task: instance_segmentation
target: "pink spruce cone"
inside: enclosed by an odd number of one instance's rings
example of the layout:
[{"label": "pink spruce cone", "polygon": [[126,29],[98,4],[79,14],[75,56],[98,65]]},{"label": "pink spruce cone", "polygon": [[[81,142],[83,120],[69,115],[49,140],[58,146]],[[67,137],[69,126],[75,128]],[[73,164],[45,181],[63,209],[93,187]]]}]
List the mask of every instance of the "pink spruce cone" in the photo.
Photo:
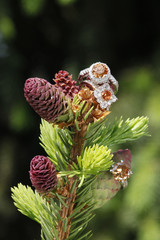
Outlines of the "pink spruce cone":
[{"label": "pink spruce cone", "polygon": [[68,122],[72,121],[73,117],[73,115],[69,102],[69,98],[68,98],[62,93],[60,89],[57,88],[44,79],[38,78],[30,78],[26,80],[24,88],[24,95],[26,99],[31,106],[35,111],[37,113],[41,116],[40,117],[51,123],[60,122]]},{"label": "pink spruce cone", "polygon": [[29,174],[30,172],[30,177],[32,184],[38,192],[43,193],[53,190],[57,185],[57,181],[56,168],[54,164],[50,161],[48,157],[37,155],[31,161],[30,165],[30,169]]},{"label": "pink spruce cone", "polygon": [[73,99],[74,95],[78,93],[79,91],[79,86],[76,86],[76,81],[72,80],[72,75],[68,75],[70,74],[66,71],[60,70],[59,72],[55,74],[55,79],[52,80],[54,80],[56,84],[55,83],[55,87],[60,88],[61,90],[64,94],[72,99]]},{"label": "pink spruce cone", "polygon": [[113,161],[117,163],[121,161],[122,159],[124,163],[128,168],[131,168],[132,156],[131,151],[128,149],[121,149],[113,153]]},{"label": "pink spruce cone", "polygon": [[115,180],[121,183],[123,187],[126,187],[128,183],[127,182],[127,181],[130,177],[132,173],[131,168],[131,160],[132,156],[130,150],[128,149],[123,150],[121,149],[114,153],[113,160],[115,162],[116,162],[113,166],[112,164],[112,169],[110,169],[111,174],[112,173]]}]

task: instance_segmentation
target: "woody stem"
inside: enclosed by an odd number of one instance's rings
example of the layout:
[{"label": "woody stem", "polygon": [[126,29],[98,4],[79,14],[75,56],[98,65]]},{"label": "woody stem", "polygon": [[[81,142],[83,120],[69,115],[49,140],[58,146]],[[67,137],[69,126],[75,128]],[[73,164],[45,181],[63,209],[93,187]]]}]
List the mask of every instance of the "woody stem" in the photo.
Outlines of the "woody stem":
[{"label": "woody stem", "polygon": [[[65,187],[67,191],[66,192],[66,199],[64,201],[67,206],[67,207],[63,205],[61,210],[60,215],[62,220],[59,221],[57,229],[58,229],[58,232],[59,240],[64,240],[68,238],[70,231],[72,218],[70,218],[70,216],[73,212],[74,208],[74,204],[76,196],[76,191],[77,187],[76,186],[74,190],[71,194],[71,189],[73,184],[75,180],[76,179],[70,178],[69,177],[68,182]],[[64,228],[64,223],[66,219],[67,221],[67,226],[65,230]]]},{"label": "woody stem", "polygon": [[[59,240],[64,240],[68,238],[69,237],[72,219],[70,216],[73,213],[75,204],[76,195],[77,185],[74,189],[72,193],[71,194],[71,189],[73,184],[75,181],[75,177],[71,177],[73,178],[68,178],[68,182],[66,183],[65,184],[64,189],[65,187],[65,191],[64,195],[66,198],[64,201],[67,206],[67,207],[63,205],[61,210],[60,215],[62,219],[60,220],[59,220],[57,228],[59,235]],[[71,150],[71,163],[73,162],[77,163],[77,155],[78,157],[81,153],[82,148],[84,143],[84,137],[86,129],[86,125],[82,125],[84,126],[81,126],[81,131],[77,131],[75,128],[75,133],[73,138],[74,142],[74,144]],[[65,230],[64,228],[64,221],[67,220],[67,226]]]}]

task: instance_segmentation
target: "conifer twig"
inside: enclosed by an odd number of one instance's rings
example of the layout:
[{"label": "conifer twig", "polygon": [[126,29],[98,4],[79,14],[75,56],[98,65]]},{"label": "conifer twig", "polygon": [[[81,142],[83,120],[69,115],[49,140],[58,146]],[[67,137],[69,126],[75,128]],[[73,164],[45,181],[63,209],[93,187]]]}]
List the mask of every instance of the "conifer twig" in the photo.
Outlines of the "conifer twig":
[{"label": "conifer twig", "polygon": [[116,95],[118,88],[118,82],[111,74],[109,67],[104,63],[98,62],[93,64],[88,68],[81,71],[78,78],[80,85],[76,85],[76,81],[72,80],[72,76],[66,71],[60,71],[55,75],[54,84],[49,83],[47,80],[40,78],[30,78],[26,80],[24,90],[25,97],[29,104],[42,119],[40,127],[41,134],[40,137],[41,145],[46,152],[47,156],[36,155],[31,161],[30,168],[30,179],[35,191],[28,186],[26,187],[19,183],[17,187],[12,188],[12,196],[15,205],[21,213],[38,222],[41,226],[41,236],[42,240],[78,240],[89,239],[92,235],[91,231],[83,233],[89,221],[94,217],[93,210],[103,205],[109,200],[114,197],[121,188],[127,186],[127,181],[130,177],[132,173],[131,168],[131,153],[129,149],[121,149],[114,153],[110,148],[113,144],[122,143],[140,138],[142,136],[147,135],[148,118],[142,117],[138,117],[134,119],[128,119],[124,122],[122,118],[113,122],[108,124],[106,116],[110,113],[110,107],[117,99]]}]

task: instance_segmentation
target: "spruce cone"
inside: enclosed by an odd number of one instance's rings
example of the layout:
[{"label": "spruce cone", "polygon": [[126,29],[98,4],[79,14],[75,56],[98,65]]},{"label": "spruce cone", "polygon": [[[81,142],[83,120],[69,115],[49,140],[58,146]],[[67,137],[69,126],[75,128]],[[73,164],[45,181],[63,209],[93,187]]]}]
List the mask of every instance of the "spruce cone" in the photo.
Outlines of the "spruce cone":
[{"label": "spruce cone", "polygon": [[113,160],[113,161],[117,162],[113,165],[112,164],[112,169],[110,169],[111,174],[112,173],[115,180],[121,182],[124,188],[125,187],[127,186],[127,179],[129,179],[132,173],[131,168],[131,160],[132,156],[130,150],[128,149],[123,150],[121,149],[114,153]]},{"label": "spruce cone", "polygon": [[61,90],[64,94],[72,99],[73,99],[74,95],[78,93],[79,91],[79,86],[76,86],[76,81],[72,80],[72,75],[68,75],[70,74],[66,71],[61,70],[57,73],[59,74],[55,74],[55,79],[52,80],[54,80],[56,84],[55,85],[56,88],[60,88]]},{"label": "spruce cone", "polygon": [[91,185],[91,189],[90,190],[84,199],[84,201],[91,199],[92,202],[97,204],[94,205],[95,209],[98,208],[102,207],[104,204],[115,196],[121,188],[121,184],[117,181],[114,178],[109,172],[105,172],[97,176],[96,181]]},{"label": "spruce cone", "polygon": [[73,115],[72,110],[70,106],[69,99],[57,88],[44,79],[38,78],[30,78],[26,80],[24,88],[24,95],[26,99],[31,106],[35,111],[37,113],[41,116],[40,117],[51,123],[65,122],[69,122],[73,120]]},{"label": "spruce cone", "polygon": [[57,180],[56,169],[54,165],[49,159],[48,157],[37,155],[31,161],[30,165],[30,169],[29,174],[30,172],[30,177],[32,184],[38,192],[43,193],[53,190],[57,185]]},{"label": "spruce cone", "polygon": [[125,165],[129,168],[131,168],[132,155],[130,150],[128,149],[121,149],[113,153],[113,161],[117,163],[121,161],[122,160],[123,160]]}]

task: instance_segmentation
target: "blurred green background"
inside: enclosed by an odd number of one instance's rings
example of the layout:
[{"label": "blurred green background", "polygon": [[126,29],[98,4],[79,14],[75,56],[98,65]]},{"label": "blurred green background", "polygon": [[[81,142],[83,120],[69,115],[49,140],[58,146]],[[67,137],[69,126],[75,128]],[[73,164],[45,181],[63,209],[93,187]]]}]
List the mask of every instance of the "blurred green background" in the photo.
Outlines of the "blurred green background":
[{"label": "blurred green background", "polygon": [[33,111],[25,100],[23,94],[24,83],[27,78],[36,76],[52,81],[55,73],[62,69],[68,71],[73,74],[73,78],[76,79],[79,71],[98,61],[107,63],[111,69],[112,73],[119,82],[118,101],[111,107],[110,121],[117,116],[121,116],[125,119],[144,115],[150,118],[149,131],[152,137],[146,137],[136,142],[115,146],[114,150],[121,148],[130,148],[133,155],[133,174],[129,182],[128,188],[120,192],[102,208],[96,211],[97,215],[90,225],[95,233],[92,239],[103,240],[160,240],[160,162],[159,158],[160,152],[160,141],[159,137],[160,127],[160,24],[160,2],[155,0],[150,1],[144,0],[47,0],[0,0],[0,103],[1,108],[0,121],[0,234],[0,240],[17,239],[30,240],[28,239],[40,240],[40,226],[18,212],[12,202],[10,188],[20,182],[31,185],[28,174],[30,161],[35,155],[45,154],[39,144],[39,127],[40,119]]}]

